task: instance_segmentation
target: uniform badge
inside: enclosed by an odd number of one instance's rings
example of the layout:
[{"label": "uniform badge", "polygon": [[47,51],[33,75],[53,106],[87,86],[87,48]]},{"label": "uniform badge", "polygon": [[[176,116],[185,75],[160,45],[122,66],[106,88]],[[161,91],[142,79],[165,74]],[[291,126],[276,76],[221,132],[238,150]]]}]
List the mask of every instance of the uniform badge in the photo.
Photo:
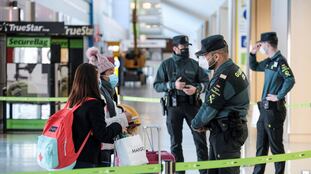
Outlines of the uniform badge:
[{"label": "uniform badge", "polygon": [[227,78],[227,76],[223,74],[222,75],[221,73],[220,78],[225,79]]},{"label": "uniform badge", "polygon": [[282,74],[283,72],[286,77],[290,77],[291,76],[290,69],[286,64],[283,64],[281,67]]},{"label": "uniform badge", "polygon": [[274,65],[272,66],[277,67],[278,63],[279,62],[274,62]]}]

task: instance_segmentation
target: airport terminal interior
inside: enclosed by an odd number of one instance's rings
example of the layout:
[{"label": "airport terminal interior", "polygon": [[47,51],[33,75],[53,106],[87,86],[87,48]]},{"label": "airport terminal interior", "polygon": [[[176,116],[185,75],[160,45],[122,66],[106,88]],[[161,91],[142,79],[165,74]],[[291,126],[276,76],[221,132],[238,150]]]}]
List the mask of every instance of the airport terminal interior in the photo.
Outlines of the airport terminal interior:
[{"label": "airport terminal interior", "polygon": [[[264,72],[251,71],[249,64],[250,51],[261,38],[261,33],[274,31],[278,35],[278,49],[286,59],[295,77],[295,85],[286,96],[286,118],[284,123],[283,140],[286,153],[311,151],[311,83],[309,75],[311,62],[310,42],[311,20],[307,20],[311,13],[311,0],[305,0],[54,0],[0,0],[0,173],[45,172],[37,163],[37,140],[48,118],[64,106],[73,84],[74,74],[80,64],[89,62],[86,56],[87,49],[93,46],[115,66],[114,70],[118,77],[115,100],[119,103],[130,106],[136,119],[138,125],[133,132],[143,137],[146,132],[144,126],[157,126],[161,128],[159,140],[155,134],[150,135],[156,150],[159,141],[161,150],[170,151],[170,136],[167,129],[166,120],[167,116],[163,116],[160,99],[165,94],[156,92],[153,85],[159,66],[173,54],[173,37],[179,35],[188,35],[190,58],[195,59],[203,70],[208,70],[204,59],[194,54],[201,49],[201,39],[221,33],[228,44],[229,56],[241,69],[246,75],[249,82],[249,91],[250,103],[247,117],[248,137],[241,149],[241,158],[256,157],[257,121],[259,117],[259,111],[256,103],[260,101],[265,80]],[[182,145],[185,162],[197,162],[196,150],[190,127],[183,121],[183,140]],[[286,161],[285,174],[311,174],[311,158]],[[254,165],[240,167],[240,174],[252,174]],[[267,163],[265,173],[270,174],[275,172],[274,163]],[[262,60],[268,57],[258,52],[257,60]],[[186,174],[198,174],[198,170],[187,170]],[[146,148],[151,149],[150,141],[145,141]],[[206,131],[207,142],[209,146],[209,131]],[[213,72],[209,72],[209,78],[213,77]],[[199,96],[205,101],[204,93]]]}]

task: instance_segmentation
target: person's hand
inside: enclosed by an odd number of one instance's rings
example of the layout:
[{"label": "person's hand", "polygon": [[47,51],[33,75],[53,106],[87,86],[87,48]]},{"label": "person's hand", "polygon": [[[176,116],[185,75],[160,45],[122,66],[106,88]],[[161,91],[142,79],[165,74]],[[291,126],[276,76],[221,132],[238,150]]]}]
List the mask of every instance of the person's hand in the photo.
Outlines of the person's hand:
[{"label": "person's hand", "polygon": [[125,111],[124,113],[127,119],[128,123],[132,122],[132,116],[129,112]]},{"label": "person's hand", "polygon": [[191,125],[191,127],[192,129],[197,132],[201,133],[202,132],[206,132],[207,130],[207,129],[203,127],[201,128],[197,128],[197,129],[192,127]]},{"label": "person's hand", "polygon": [[175,88],[179,90],[181,90],[185,87],[186,83],[184,82],[179,81],[183,78],[181,77],[179,77],[175,82]]},{"label": "person's hand", "polygon": [[269,101],[271,101],[275,102],[279,100],[277,97],[277,95],[267,94],[269,95],[265,98]]},{"label": "person's hand", "polygon": [[127,134],[128,132],[127,128],[122,128],[122,133]]},{"label": "person's hand", "polygon": [[259,42],[257,42],[254,46],[251,51],[252,54],[256,54],[259,50],[261,46],[261,43]]},{"label": "person's hand", "polygon": [[186,86],[182,89],[184,93],[185,92],[187,95],[191,95],[195,94],[197,88],[191,85],[184,85]]}]

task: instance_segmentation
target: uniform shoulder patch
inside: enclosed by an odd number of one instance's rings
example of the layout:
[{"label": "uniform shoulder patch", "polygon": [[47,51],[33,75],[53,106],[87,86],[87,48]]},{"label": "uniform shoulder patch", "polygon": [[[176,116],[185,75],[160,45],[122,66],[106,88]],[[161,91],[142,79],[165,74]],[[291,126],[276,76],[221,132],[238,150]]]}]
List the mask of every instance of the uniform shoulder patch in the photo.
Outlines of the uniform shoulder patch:
[{"label": "uniform shoulder patch", "polygon": [[243,90],[247,88],[248,86],[248,81],[246,76],[244,72],[236,65],[234,67],[233,65],[232,72],[234,73],[229,74],[229,78],[228,83],[230,83],[234,89],[236,93],[238,93]]},{"label": "uniform shoulder patch", "polygon": [[227,77],[228,76],[224,74],[220,74],[220,76],[219,77],[223,79],[226,79]]},{"label": "uniform shoulder patch", "polygon": [[281,70],[281,74],[282,74],[286,77],[290,77],[292,76],[292,72],[289,66],[288,65],[287,60],[285,58],[281,58],[278,62],[279,62],[280,70]]}]

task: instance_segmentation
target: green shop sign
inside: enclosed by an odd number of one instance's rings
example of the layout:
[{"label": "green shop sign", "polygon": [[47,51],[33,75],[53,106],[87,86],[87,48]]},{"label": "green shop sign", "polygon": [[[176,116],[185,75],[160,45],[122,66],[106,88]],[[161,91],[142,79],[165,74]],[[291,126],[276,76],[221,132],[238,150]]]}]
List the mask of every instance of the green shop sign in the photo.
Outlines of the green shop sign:
[{"label": "green shop sign", "polygon": [[44,47],[50,47],[50,38],[48,37],[8,37],[7,40],[7,47],[14,47],[12,48],[19,47],[33,47],[37,48]]},{"label": "green shop sign", "polygon": [[51,44],[56,44],[61,46],[61,48],[68,48],[68,39],[52,39],[51,42]]}]

